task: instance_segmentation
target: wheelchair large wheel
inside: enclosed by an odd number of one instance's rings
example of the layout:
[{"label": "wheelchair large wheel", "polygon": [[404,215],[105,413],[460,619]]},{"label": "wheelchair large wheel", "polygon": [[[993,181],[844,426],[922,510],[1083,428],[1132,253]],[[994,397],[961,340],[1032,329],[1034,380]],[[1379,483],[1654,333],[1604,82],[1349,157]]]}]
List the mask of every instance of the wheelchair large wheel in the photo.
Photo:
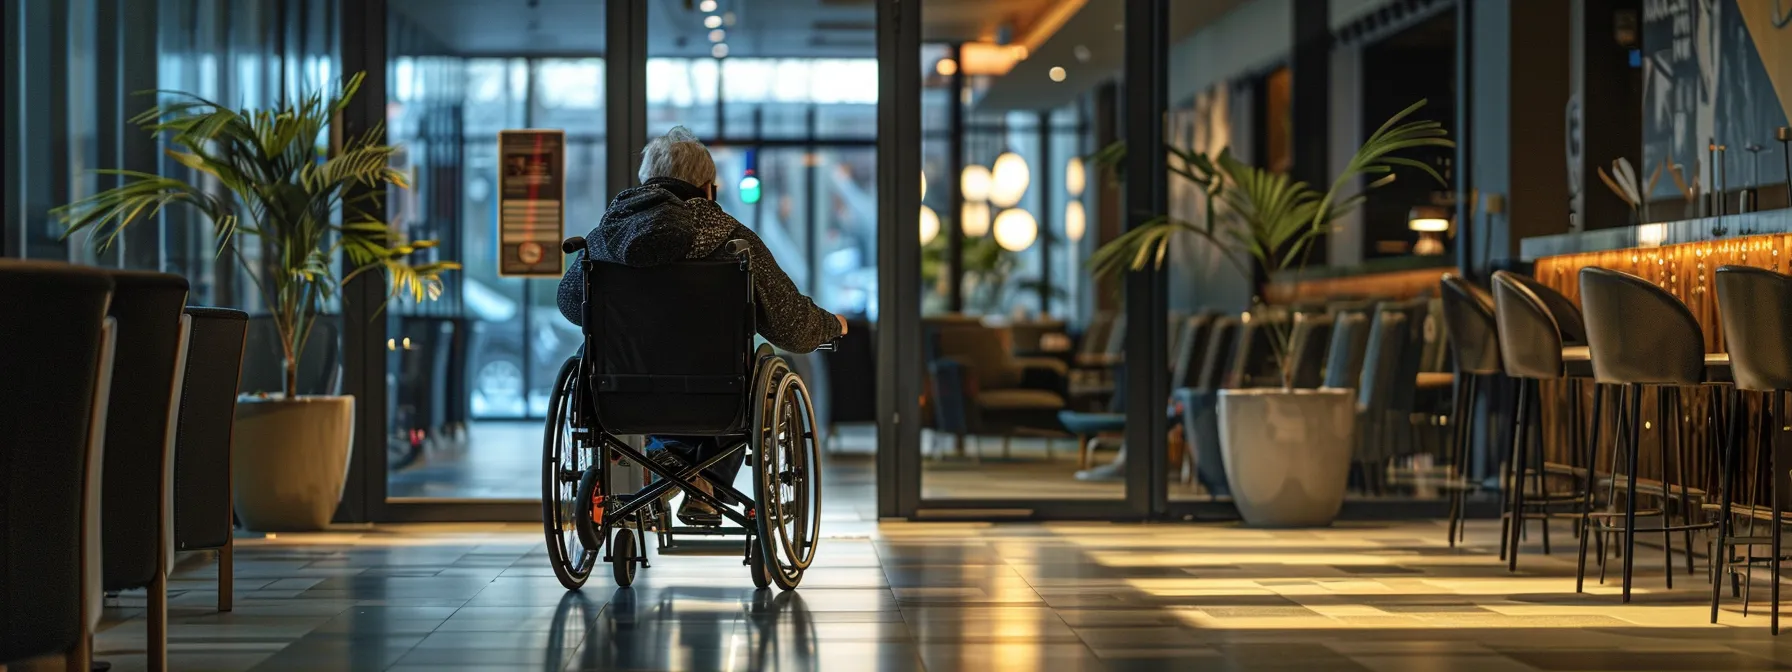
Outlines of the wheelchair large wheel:
[{"label": "wheelchair large wheel", "polygon": [[781,358],[770,358],[760,383],[755,411],[755,456],[754,463],[757,512],[756,525],[766,573],[780,589],[794,589],[813,560],[819,539],[821,487],[820,452],[810,398],[804,383]]},{"label": "wheelchair large wheel", "polygon": [[[543,447],[542,490],[543,519],[549,558],[556,576],[567,590],[578,590],[587,579],[597,559],[602,540],[588,528],[594,524],[588,513],[581,519],[581,511],[590,512],[590,505],[581,506],[577,500],[581,495],[581,481],[589,482],[588,473],[602,476],[593,464],[597,451],[587,443],[591,434],[575,435],[575,416],[578,412],[578,379],[580,360],[574,357],[568,359],[559,372],[550,402]],[[589,543],[589,539],[598,539],[596,545]]]}]

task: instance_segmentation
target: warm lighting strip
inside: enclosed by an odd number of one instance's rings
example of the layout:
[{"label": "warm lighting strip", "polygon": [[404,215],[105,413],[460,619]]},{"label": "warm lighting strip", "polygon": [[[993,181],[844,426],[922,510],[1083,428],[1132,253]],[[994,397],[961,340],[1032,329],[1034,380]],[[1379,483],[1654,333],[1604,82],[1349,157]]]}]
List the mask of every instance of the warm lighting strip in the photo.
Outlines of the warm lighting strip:
[{"label": "warm lighting strip", "polygon": [[1088,0],[1060,0],[1044,10],[1028,27],[1026,34],[1016,43],[1027,48],[1029,53],[1036,53],[1086,4]]},{"label": "warm lighting strip", "polygon": [[1601,267],[1633,274],[1648,279],[1677,297],[1688,306],[1703,328],[1708,351],[1723,352],[1723,341],[1714,286],[1716,268],[1727,265],[1751,266],[1786,273],[1792,270],[1784,260],[1792,256],[1792,234],[1766,234],[1711,241],[1659,245],[1659,237],[1642,236],[1644,245],[1656,242],[1656,246],[1545,257],[1535,262],[1535,274],[1538,279],[1578,303],[1580,268]]}]

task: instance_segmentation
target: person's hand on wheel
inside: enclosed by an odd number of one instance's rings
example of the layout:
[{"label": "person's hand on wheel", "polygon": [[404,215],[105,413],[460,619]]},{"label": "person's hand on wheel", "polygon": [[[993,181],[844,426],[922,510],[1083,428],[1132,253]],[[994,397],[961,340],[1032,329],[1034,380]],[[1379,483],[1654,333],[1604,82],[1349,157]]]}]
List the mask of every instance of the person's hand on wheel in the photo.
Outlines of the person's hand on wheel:
[{"label": "person's hand on wheel", "polygon": [[843,316],[835,315],[840,325],[840,335],[843,336],[848,333],[848,322]]}]

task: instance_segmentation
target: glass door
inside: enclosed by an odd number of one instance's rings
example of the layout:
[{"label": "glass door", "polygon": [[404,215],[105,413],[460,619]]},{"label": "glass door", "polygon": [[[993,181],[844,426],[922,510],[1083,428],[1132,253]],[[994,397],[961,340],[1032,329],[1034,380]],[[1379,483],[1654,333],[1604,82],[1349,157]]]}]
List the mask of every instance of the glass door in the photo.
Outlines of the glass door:
[{"label": "glass door", "polygon": [[[1122,445],[1126,427],[1123,372],[1129,363],[1155,365],[1162,355],[1127,352],[1121,292],[1091,276],[1084,263],[1101,227],[1100,178],[1083,158],[1094,150],[1097,85],[1051,88],[1064,69],[1048,77],[1050,63],[1075,63],[1068,45],[987,42],[976,24],[929,18],[932,11],[949,17],[954,4],[947,0],[922,0],[917,43],[895,54],[917,70],[910,80],[897,71],[898,96],[919,98],[919,110],[898,110],[919,118],[918,136],[906,143],[922,152],[917,172],[919,201],[915,210],[892,212],[892,235],[917,253],[903,261],[903,278],[920,298],[908,314],[918,351],[890,364],[918,384],[919,409],[914,442],[885,447],[902,451],[880,472],[880,484],[900,492],[881,510],[887,515],[984,519],[1019,518],[1112,518],[1145,513],[1129,488],[1129,473],[1146,467]],[[1089,81],[1110,76],[1090,70]],[[1107,11],[1090,5],[1082,13]],[[1118,10],[1106,25],[1121,21]]]},{"label": "glass door", "polygon": [[[382,404],[364,404],[346,502],[359,520],[530,520],[538,518],[542,424],[554,375],[582,338],[556,307],[558,277],[520,278],[500,274],[499,131],[530,128],[563,131],[566,151],[563,235],[582,235],[598,222],[612,193],[633,183],[642,142],[675,126],[687,126],[708,144],[717,162],[723,208],[765,237],[782,267],[827,309],[869,322],[876,319],[878,282],[877,85],[873,10],[830,10],[831,34],[859,30],[864,38],[819,45],[810,35],[812,24],[742,0],[668,3],[561,0],[556,2],[369,0],[342,15],[344,67],[385,72],[364,85],[362,95],[376,101],[350,111],[362,130],[383,124],[388,141],[403,148],[392,164],[411,184],[386,196],[384,215],[412,237],[440,239],[438,258],[461,262],[436,301],[421,304],[360,302],[344,310],[354,344],[345,359],[345,391]],[[875,448],[870,412],[837,419],[849,442],[833,442],[868,467]],[[820,356],[800,358],[798,369],[829,366]],[[862,371],[841,373],[849,380],[871,380],[869,358]]]},{"label": "glass door", "polygon": [[580,331],[560,315],[556,302],[558,272],[524,278],[500,273],[499,132],[516,129],[553,129],[564,133],[563,229],[550,235],[582,234],[600,218],[609,195],[606,0],[519,3],[497,0],[444,3],[433,0],[371,0],[346,9],[342,17],[344,68],[384,73],[367,79],[359,95],[375,101],[349,109],[349,129],[383,129],[387,143],[399,148],[390,165],[405,175],[408,187],[387,192],[382,215],[411,239],[436,239],[435,259],[459,262],[434,302],[393,301],[380,310],[375,288],[347,288],[346,328],[345,390],[360,398],[356,454],[345,497],[347,518],[362,520],[529,520],[539,518],[542,424],[555,374],[581,343]]}]

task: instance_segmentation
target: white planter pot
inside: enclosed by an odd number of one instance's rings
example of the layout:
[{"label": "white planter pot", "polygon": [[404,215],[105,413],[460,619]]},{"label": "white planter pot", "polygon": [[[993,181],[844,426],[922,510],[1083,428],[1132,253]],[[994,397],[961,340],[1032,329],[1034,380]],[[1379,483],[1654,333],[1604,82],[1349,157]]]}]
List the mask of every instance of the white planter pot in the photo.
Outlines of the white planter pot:
[{"label": "white planter pot", "polygon": [[1224,465],[1234,503],[1247,525],[1262,527],[1316,527],[1330,525],[1340,509],[1346,489],[1354,441],[1355,395],[1347,389],[1300,389],[1263,388],[1220,391],[1218,410]]},{"label": "white planter pot", "polygon": [[236,513],[245,528],[258,531],[293,531],[322,530],[329,524],[341,498],[352,448],[355,408],[353,396],[304,396],[294,399],[240,397],[234,427],[231,465]]}]

